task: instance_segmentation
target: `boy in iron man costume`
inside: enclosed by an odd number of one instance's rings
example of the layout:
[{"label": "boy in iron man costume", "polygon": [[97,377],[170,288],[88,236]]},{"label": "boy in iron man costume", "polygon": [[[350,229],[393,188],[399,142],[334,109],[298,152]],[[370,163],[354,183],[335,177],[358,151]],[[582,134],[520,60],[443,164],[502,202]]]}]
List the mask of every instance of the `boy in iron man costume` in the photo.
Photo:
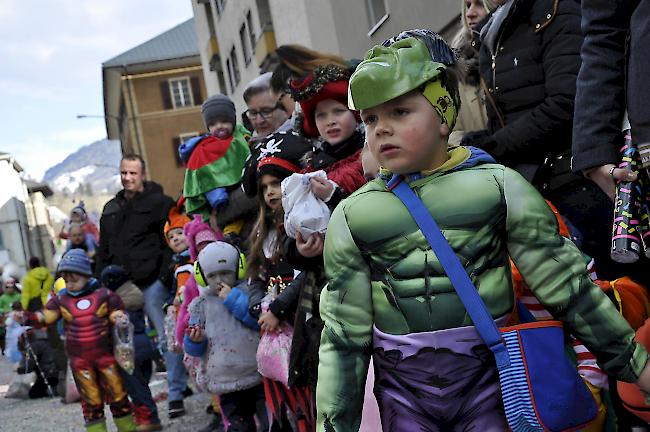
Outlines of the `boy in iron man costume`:
[{"label": "boy in iron man costume", "polygon": [[136,431],[131,411],[131,407],[118,370],[118,365],[113,355],[109,325],[127,326],[129,321],[124,311],[124,306],[119,296],[100,285],[92,275],[90,263],[84,252],[79,249],[73,249],[66,253],[59,263],[58,272],[66,283],[66,288],[50,299],[43,311],[27,313],[27,323],[33,325],[51,325],[63,316],[65,324],[66,348],[75,382],[82,399],[82,406],[86,430],[90,432],[102,432],[107,431],[104,410],[104,400],[108,401],[118,432]]}]

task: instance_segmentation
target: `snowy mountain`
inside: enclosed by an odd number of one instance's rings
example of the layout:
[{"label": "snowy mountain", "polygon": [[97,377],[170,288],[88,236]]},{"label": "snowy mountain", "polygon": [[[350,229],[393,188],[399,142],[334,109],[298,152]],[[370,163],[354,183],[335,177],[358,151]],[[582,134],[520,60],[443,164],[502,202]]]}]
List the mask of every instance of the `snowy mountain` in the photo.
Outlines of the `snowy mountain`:
[{"label": "snowy mountain", "polygon": [[89,195],[96,193],[106,194],[112,194],[120,190],[119,164],[121,157],[120,143],[116,140],[103,139],[83,147],[71,154],[64,160],[46,171],[42,181],[48,183],[53,190],[68,193],[79,193]]}]

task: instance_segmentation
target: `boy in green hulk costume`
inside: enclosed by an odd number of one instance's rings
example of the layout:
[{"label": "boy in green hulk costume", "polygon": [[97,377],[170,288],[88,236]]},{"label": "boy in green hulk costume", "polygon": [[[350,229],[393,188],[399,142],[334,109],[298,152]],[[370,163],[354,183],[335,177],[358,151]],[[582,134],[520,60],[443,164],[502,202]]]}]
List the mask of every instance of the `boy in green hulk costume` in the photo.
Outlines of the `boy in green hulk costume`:
[{"label": "boy in green hulk costume", "polygon": [[329,223],[324,252],[325,266],[329,283],[321,296],[320,312],[326,324],[321,339],[317,399],[318,431],[358,431],[367,367],[372,354],[375,367],[375,387],[384,431],[455,430],[507,431],[494,357],[479,337],[440,263],[406,208],[384,185],[393,174],[401,174],[432,214],[472,280],[497,325],[503,325],[513,309],[514,301],[508,257],[512,258],[532,291],[544,306],[587,346],[607,372],[622,380],[636,383],[646,391],[650,389],[650,368],[646,367],[647,352],[633,340],[634,333],[601,291],[590,281],[578,248],[559,235],[557,221],[541,196],[516,172],[496,163],[488,154],[476,148],[447,147],[447,137],[453,127],[459,107],[454,54],[438,35],[424,30],[406,32],[370,50],[349,81],[349,108],[359,110],[366,126],[369,149],[383,167],[381,176],[357,191],[336,208]]}]

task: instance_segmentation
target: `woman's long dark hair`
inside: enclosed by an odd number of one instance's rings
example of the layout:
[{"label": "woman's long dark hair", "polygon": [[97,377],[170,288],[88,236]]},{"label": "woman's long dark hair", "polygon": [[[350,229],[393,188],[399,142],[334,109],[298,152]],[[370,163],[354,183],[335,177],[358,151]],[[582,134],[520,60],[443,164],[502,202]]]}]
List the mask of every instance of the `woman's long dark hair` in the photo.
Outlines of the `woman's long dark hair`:
[{"label": "woman's long dark hair", "polygon": [[284,232],[281,228],[284,218],[284,213],[281,205],[275,212],[271,212],[264,199],[264,194],[262,190],[260,177],[258,180],[257,195],[259,207],[258,216],[249,238],[248,242],[249,246],[248,267],[248,277],[254,279],[258,278],[263,268],[266,259],[263,248],[264,242],[274,225],[277,230],[277,236],[276,247],[271,260],[276,260],[282,252],[282,246],[285,236]]},{"label": "woman's long dark hair", "polygon": [[274,91],[288,93],[288,81],[291,79],[302,79],[319,66],[330,65],[335,65],[345,69],[350,68],[350,63],[338,55],[319,52],[298,44],[282,45],[276,49],[275,54],[280,61],[273,73],[270,84]]}]

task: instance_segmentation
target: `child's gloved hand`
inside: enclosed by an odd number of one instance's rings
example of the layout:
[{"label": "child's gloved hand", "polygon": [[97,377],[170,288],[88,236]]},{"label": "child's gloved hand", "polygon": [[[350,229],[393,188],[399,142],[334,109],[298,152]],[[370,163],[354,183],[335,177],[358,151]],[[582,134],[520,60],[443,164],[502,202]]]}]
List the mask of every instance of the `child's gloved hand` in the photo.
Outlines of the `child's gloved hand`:
[{"label": "child's gloved hand", "polygon": [[192,325],[187,328],[186,332],[188,336],[191,341],[197,343],[202,342],[205,336],[205,333],[203,329],[198,325]]},{"label": "child's gloved hand", "polygon": [[461,146],[474,146],[489,152],[494,149],[498,145],[493,135],[487,130],[480,130],[478,131],[469,132],[464,135],[461,141]]}]

